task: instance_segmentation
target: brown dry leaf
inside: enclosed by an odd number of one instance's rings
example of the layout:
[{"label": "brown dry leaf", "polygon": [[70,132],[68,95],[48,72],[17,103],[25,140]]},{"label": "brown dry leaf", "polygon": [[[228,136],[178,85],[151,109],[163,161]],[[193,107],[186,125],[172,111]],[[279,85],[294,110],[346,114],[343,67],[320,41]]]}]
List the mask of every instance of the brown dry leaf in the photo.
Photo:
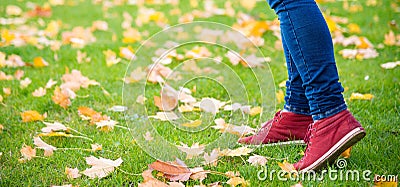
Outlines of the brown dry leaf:
[{"label": "brown dry leaf", "polygon": [[73,168],[75,169],[67,167],[65,169],[65,173],[69,179],[73,179],[78,178],[82,175],[78,173],[80,172],[79,171],[78,168]]},{"label": "brown dry leaf", "polygon": [[69,95],[68,95],[57,86],[54,91],[52,98],[52,99],[56,105],[57,104],[63,108],[66,109],[71,105],[71,101],[70,100]]},{"label": "brown dry leaf", "polygon": [[187,181],[190,177],[192,173],[188,167],[181,161],[175,163],[165,162],[158,160],[149,165],[149,168],[156,170],[163,173],[165,177],[171,180],[172,181]]},{"label": "brown dry leaf", "polygon": [[73,135],[72,134],[68,134],[64,132],[50,132],[48,133],[39,133],[38,136],[41,137],[73,137]]},{"label": "brown dry leaf", "polygon": [[[4,129],[4,127],[1,123],[0,125],[0,133],[2,133]],[[1,101],[0,100],[0,102],[1,102]],[[1,156],[1,155],[0,154],[0,156]]]},{"label": "brown dry leaf", "polygon": [[68,71],[62,76],[62,80],[64,83],[59,87],[63,90],[66,90],[67,88],[73,91],[77,91],[81,88],[87,88],[91,85],[100,85],[99,83],[94,80],[91,80],[87,77],[83,76],[81,72],[77,70],[73,69],[70,74]]},{"label": "brown dry leaf", "polygon": [[41,57],[35,57],[33,61],[33,66],[36,67],[44,67],[49,65],[48,62],[47,62]]},{"label": "brown dry leaf", "polygon": [[30,111],[25,111],[21,113],[22,121],[25,122],[39,121],[43,121],[45,117],[38,112],[34,110],[32,112],[32,110]]},{"label": "brown dry leaf", "polygon": [[197,156],[203,153],[205,148],[205,146],[203,145],[199,145],[199,143],[195,143],[190,147],[188,147],[188,145],[181,142],[181,146],[177,146],[177,148],[183,152],[185,152],[187,155],[186,159],[192,159],[192,158]]},{"label": "brown dry leaf", "polygon": [[89,156],[91,157],[86,157],[86,160],[87,164],[91,165],[92,167],[87,169],[81,173],[91,178],[92,179],[96,178],[101,178],[105,177],[112,172],[113,172],[116,167],[120,166],[123,161],[121,158],[118,158],[118,159],[114,161],[109,159],[106,159],[101,157],[97,158],[93,156]]},{"label": "brown dry leaf", "polygon": [[30,160],[35,157],[36,157],[36,149],[34,149],[30,146],[25,145],[21,148],[20,152],[23,158],[21,159],[26,160]]},{"label": "brown dry leaf", "polygon": [[122,60],[119,58],[117,58],[117,56],[115,52],[109,49],[107,51],[103,51],[103,53],[105,56],[106,65],[109,67],[116,64],[120,62]]},{"label": "brown dry leaf", "polygon": [[372,100],[374,97],[374,95],[370,94],[352,93],[349,99],[350,101],[353,100]]},{"label": "brown dry leaf", "polygon": [[241,185],[243,187],[249,186],[250,184],[250,182],[240,177],[232,177],[234,178],[230,178],[226,183],[230,185],[232,187],[236,187],[237,185]]},{"label": "brown dry leaf", "polygon": [[252,150],[254,149],[249,148],[244,146],[245,147],[240,147],[236,149],[232,150],[230,149],[226,149],[222,151],[219,152],[219,156],[232,156],[230,157],[239,156],[245,156],[254,151]]},{"label": "brown dry leaf", "polygon": [[38,149],[39,148],[44,150],[44,156],[50,156],[52,155],[54,150],[57,150],[57,148],[44,142],[44,141],[39,138],[41,137],[34,137],[34,145],[36,145]]},{"label": "brown dry leaf", "polygon": [[351,154],[351,151],[352,147],[351,147],[347,149],[342,153],[341,153],[340,157],[341,156],[344,158],[349,158]]},{"label": "brown dry leaf", "polygon": [[11,95],[11,88],[7,87],[8,88],[3,88],[3,92],[5,96],[7,96]]},{"label": "brown dry leaf", "polygon": [[46,5],[42,7],[41,6],[37,6],[32,10],[28,12],[27,11],[27,16],[30,17],[50,17],[52,15],[52,11],[50,6],[48,5]]}]

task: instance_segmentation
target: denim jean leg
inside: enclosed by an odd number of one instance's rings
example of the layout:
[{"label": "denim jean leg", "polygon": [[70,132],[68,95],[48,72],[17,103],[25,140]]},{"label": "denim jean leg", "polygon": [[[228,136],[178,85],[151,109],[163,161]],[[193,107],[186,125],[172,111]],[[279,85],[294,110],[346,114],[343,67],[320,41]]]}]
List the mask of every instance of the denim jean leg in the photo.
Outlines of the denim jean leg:
[{"label": "denim jean leg", "polygon": [[305,95],[305,88],[303,87],[303,83],[299,73],[295,65],[287,47],[286,42],[283,36],[282,37],[282,42],[285,56],[287,65],[288,75],[288,79],[286,82],[286,90],[285,103],[284,108],[289,111],[294,113],[306,115],[310,115],[310,111],[309,107],[308,100]]},{"label": "denim jean leg", "polygon": [[275,11],[280,21],[281,32],[285,41],[290,54],[303,82],[303,86],[305,89],[305,94],[308,100],[311,114],[314,120],[318,120],[324,118],[332,116],[346,109],[347,108],[342,93],[344,90],[339,81],[338,72],[336,66],[333,49],[332,39],[326,23],[316,3],[312,0],[268,0],[269,4]]}]

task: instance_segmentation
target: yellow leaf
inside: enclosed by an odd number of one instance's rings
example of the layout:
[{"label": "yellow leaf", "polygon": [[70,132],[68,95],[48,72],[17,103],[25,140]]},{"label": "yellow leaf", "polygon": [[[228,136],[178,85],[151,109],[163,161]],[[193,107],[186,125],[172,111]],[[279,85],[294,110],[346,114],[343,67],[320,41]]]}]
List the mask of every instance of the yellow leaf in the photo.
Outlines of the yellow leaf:
[{"label": "yellow leaf", "polygon": [[35,57],[33,61],[33,66],[36,67],[44,67],[50,65],[41,57]]},{"label": "yellow leaf", "polygon": [[351,23],[347,25],[347,29],[348,28],[350,33],[356,33],[357,34],[361,33],[361,29],[360,28],[357,24]]},{"label": "yellow leaf", "polygon": [[2,30],[1,34],[1,38],[5,41],[6,44],[8,44],[13,40],[15,39],[15,35],[14,33],[10,33],[7,29],[3,29],[5,30]]},{"label": "yellow leaf", "polygon": [[396,37],[393,31],[391,30],[389,33],[384,35],[384,44],[388,46],[392,46],[396,44]]},{"label": "yellow leaf", "polygon": [[39,133],[38,136],[41,137],[73,137],[73,135],[71,134],[67,134],[64,132],[50,132],[48,133]]},{"label": "yellow leaf", "polygon": [[39,121],[43,121],[45,117],[38,112],[33,110],[34,111],[25,111],[21,113],[22,121],[25,122]]},{"label": "yellow leaf", "polygon": [[386,181],[382,180],[378,181],[375,180],[377,177],[376,175],[374,178],[374,185],[376,185],[373,187],[396,187],[398,186],[397,177],[396,175],[396,180],[390,181]]},{"label": "yellow leaf", "polygon": [[254,107],[250,109],[250,114],[249,112],[250,116],[254,116],[261,113],[262,111],[262,107],[256,106],[258,107]]},{"label": "yellow leaf", "polygon": [[256,0],[240,0],[240,2],[241,6],[247,9],[248,10],[250,10],[254,8],[256,4]]},{"label": "yellow leaf", "polygon": [[289,177],[291,177],[290,175],[293,174],[295,175],[295,176],[292,177],[297,177],[296,176],[296,173],[297,171],[293,165],[294,164],[288,163],[285,159],[283,163],[278,162],[278,166],[284,171],[288,173],[289,175]]},{"label": "yellow leaf", "polygon": [[182,126],[189,127],[193,128],[196,127],[200,126],[202,124],[202,120],[196,120],[194,121],[190,121],[192,122],[182,124]]},{"label": "yellow leaf", "polygon": [[246,187],[246,186],[250,185],[249,181],[247,181],[244,179],[240,177],[232,177],[234,178],[230,178],[226,183],[230,185],[231,187],[235,187],[240,184],[242,187]]},{"label": "yellow leaf", "polygon": [[347,149],[342,153],[341,152],[341,156],[345,158],[349,158],[351,154],[350,155],[352,147],[351,147]]},{"label": "yellow leaf", "polygon": [[277,103],[282,103],[284,100],[284,94],[282,90],[280,90],[276,93]]},{"label": "yellow leaf", "polygon": [[352,93],[349,99],[352,100],[372,100],[374,97],[374,95],[370,94]]}]

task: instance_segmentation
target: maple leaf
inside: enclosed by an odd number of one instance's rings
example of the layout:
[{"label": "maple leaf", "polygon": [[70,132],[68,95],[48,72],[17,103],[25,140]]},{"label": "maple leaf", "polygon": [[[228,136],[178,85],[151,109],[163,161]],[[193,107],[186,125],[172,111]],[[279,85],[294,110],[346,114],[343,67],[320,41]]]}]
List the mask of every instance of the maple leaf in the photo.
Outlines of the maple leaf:
[{"label": "maple leaf", "polygon": [[41,97],[45,95],[46,93],[46,89],[45,89],[42,87],[41,87],[37,89],[31,94],[35,97]]},{"label": "maple leaf", "polygon": [[203,99],[199,102],[193,104],[193,106],[200,108],[203,111],[208,112],[214,114],[218,113],[220,108],[222,108],[226,103],[227,102],[222,102],[216,99],[212,98],[201,98]]},{"label": "maple leaf", "polygon": [[91,60],[91,58],[89,57],[87,57],[87,53],[85,52],[79,51],[78,49],[77,54],[77,55],[76,59],[79,65],[80,64],[81,64],[85,62],[90,62]]},{"label": "maple leaf", "polygon": [[[31,82],[31,79],[27,78],[24,79],[20,81],[20,87],[22,88],[26,88],[30,83],[31,85],[32,80]],[[0,78],[1,76],[1,71],[0,73]]]},{"label": "maple leaf", "polygon": [[67,131],[68,129],[67,127],[62,124],[58,122],[51,123],[47,122],[42,122],[47,126],[41,129],[41,131],[45,133],[48,133],[58,131]]},{"label": "maple leaf", "polygon": [[212,128],[220,130],[221,133],[225,133],[225,132],[239,136],[243,136],[249,134],[254,134],[255,130],[255,129],[248,126],[243,126],[245,125],[239,126],[238,126],[226,123],[224,119],[220,118],[214,120],[216,126],[211,126]]},{"label": "maple leaf", "polygon": [[78,173],[80,172],[79,171],[78,168],[73,168],[75,169],[67,167],[65,169],[65,173],[69,179],[73,179],[78,178],[82,175]]},{"label": "maple leaf", "polygon": [[139,183],[138,186],[139,187],[167,187],[170,186],[165,183],[160,181],[153,177],[152,172],[154,170],[150,169],[146,169],[142,174],[142,176],[144,179],[143,183]]},{"label": "maple leaf", "polygon": [[266,157],[258,155],[253,155],[252,157],[251,155],[247,161],[250,163],[252,164],[250,165],[257,166],[265,166],[267,162],[268,161]]},{"label": "maple leaf", "polygon": [[120,50],[119,52],[119,56],[128,60],[130,60],[134,59],[135,55],[134,56],[134,51],[131,46],[127,46],[129,47],[120,47],[119,50]]},{"label": "maple leaf", "polygon": [[[284,159],[283,163],[278,162],[278,166],[284,171],[287,172],[289,176],[287,176],[288,178],[291,177],[296,177],[297,173],[297,171],[295,167],[294,168],[293,164],[289,163],[285,160]],[[290,176],[293,174],[295,176]]]},{"label": "maple leaf", "polygon": [[109,67],[116,64],[120,62],[122,60],[119,58],[117,58],[116,53],[113,51],[109,49],[107,51],[103,51],[104,56],[105,54],[106,61],[106,65]]},{"label": "maple leaf", "polygon": [[99,114],[99,113],[92,109],[88,107],[83,106],[79,106],[81,107],[78,107],[78,114],[86,117],[90,117],[90,118],[95,115]]},{"label": "maple leaf", "polygon": [[382,180],[382,178],[380,178],[381,180],[380,179],[379,181],[375,179],[379,179],[378,178],[375,174],[374,179],[374,187],[397,187],[398,185],[397,178],[396,176],[396,180],[390,181],[386,181]]},{"label": "maple leaf", "polygon": [[171,180],[172,181],[187,181],[192,173],[188,167],[181,161],[177,161],[176,163],[165,162],[158,160],[149,165],[149,168],[156,170],[163,173],[165,177]]},{"label": "maple leaf", "polygon": [[93,22],[92,25],[91,30],[94,31],[98,30],[103,31],[107,31],[108,29],[108,23],[105,21],[99,20],[97,20]]},{"label": "maple leaf", "polygon": [[136,102],[142,105],[144,105],[146,100],[148,99],[142,95],[139,95],[136,100]]},{"label": "maple leaf", "polygon": [[160,63],[155,63],[157,64],[151,64],[147,69],[148,77],[147,75],[147,80],[148,82],[157,83],[163,83],[164,81],[164,79],[162,78],[168,77],[173,72],[170,68],[165,66]]},{"label": "maple leaf", "polygon": [[48,62],[47,62],[41,57],[35,57],[33,61],[33,66],[36,67],[44,67],[49,65]]},{"label": "maple leaf", "polygon": [[391,30],[389,33],[384,35],[384,44],[388,46],[392,46],[396,44],[396,38],[394,32]]},{"label": "maple leaf", "polygon": [[44,156],[50,156],[52,155],[54,150],[57,150],[57,148],[44,142],[44,141],[39,138],[41,137],[34,137],[34,144],[39,148],[44,150]]},{"label": "maple leaf", "polygon": [[22,161],[29,160],[30,160],[35,157],[36,157],[36,149],[34,149],[30,146],[25,145],[21,148],[20,152],[23,158],[22,157]]},{"label": "maple leaf", "polygon": [[97,178],[101,178],[105,177],[111,173],[112,172],[113,172],[116,167],[120,166],[123,161],[121,158],[118,158],[118,159],[114,161],[109,159],[106,159],[101,157],[97,158],[93,156],[89,156],[91,157],[86,157],[86,160],[87,164],[93,166],[90,168],[88,168],[84,171],[81,173],[93,179],[97,177]]},{"label": "maple leaf", "polygon": [[55,104],[57,104],[63,108],[65,109],[69,106],[71,105],[71,101],[70,100],[69,95],[66,94],[64,90],[63,92],[59,87],[56,87],[53,94],[52,99],[53,100]]},{"label": "maple leaf", "polygon": [[22,11],[23,10],[19,7],[15,5],[7,5],[6,10],[6,14],[9,16],[17,16],[21,15]]},{"label": "maple leaf", "polygon": [[349,99],[350,100],[372,100],[374,97],[374,95],[370,94],[352,93]]},{"label": "maple leaf", "polygon": [[202,120],[195,120],[193,121],[189,121],[191,122],[181,124],[181,126],[193,128],[200,126],[202,124]]},{"label": "maple leaf", "polygon": [[127,28],[125,28],[127,29],[123,31],[123,37],[122,42],[125,43],[133,43],[141,40],[142,39],[141,35],[139,31],[131,27]]},{"label": "maple leaf", "polygon": [[157,112],[155,116],[148,116],[148,118],[152,118],[161,120],[162,121],[176,120],[180,118],[173,112]]},{"label": "maple leaf", "polygon": [[25,122],[39,121],[43,121],[45,117],[38,112],[34,110],[29,110],[31,111],[25,111],[21,113],[22,121]]},{"label": "maple leaf", "polygon": [[296,184],[291,186],[292,187],[303,187],[302,183],[300,182]]},{"label": "maple leaf", "polygon": [[113,120],[103,120],[95,123],[97,127],[98,128],[102,131],[107,132],[111,131],[118,122]]},{"label": "maple leaf", "polygon": [[124,82],[130,84],[128,83],[133,83],[138,82],[144,78],[145,78],[147,74],[142,69],[142,67],[139,67],[137,68],[131,72],[130,76],[124,78]]},{"label": "maple leaf", "polygon": [[0,72],[0,80],[12,80],[13,78],[13,76],[12,75],[8,75],[1,71]]},{"label": "maple leaf", "polygon": [[204,160],[203,164],[208,165],[217,166],[218,163],[219,151],[218,149],[213,149],[213,151],[209,154],[205,152],[203,158],[204,156]]},{"label": "maple leaf", "polygon": [[249,181],[247,181],[244,179],[240,177],[232,177],[234,178],[230,178],[226,183],[230,185],[231,187],[235,187],[240,184],[243,187],[249,186],[250,185]]},{"label": "maple leaf", "polygon": [[19,80],[23,77],[25,72],[22,70],[18,69],[14,74],[14,77],[18,80]]},{"label": "maple leaf", "polygon": [[67,90],[65,89],[67,88],[73,91],[77,91],[81,88],[87,88],[91,85],[99,85],[99,83],[93,80],[91,80],[87,77],[83,76],[81,72],[75,69],[70,72],[72,73],[66,73],[62,76],[62,80],[64,83],[59,87],[63,90]]},{"label": "maple leaf", "polygon": [[186,159],[191,159],[195,156],[197,156],[203,153],[205,148],[205,146],[203,145],[199,145],[199,143],[195,143],[190,147],[188,147],[188,145],[181,142],[181,145],[183,146],[177,146],[177,148],[183,152],[185,152],[187,155]]}]

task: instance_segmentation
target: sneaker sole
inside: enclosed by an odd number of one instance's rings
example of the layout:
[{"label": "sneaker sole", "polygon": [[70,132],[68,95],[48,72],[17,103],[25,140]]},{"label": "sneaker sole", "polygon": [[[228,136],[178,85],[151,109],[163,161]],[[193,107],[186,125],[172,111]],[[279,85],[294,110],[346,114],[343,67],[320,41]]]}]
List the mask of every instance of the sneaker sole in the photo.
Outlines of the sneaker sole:
[{"label": "sneaker sole", "polygon": [[246,145],[248,147],[266,147],[277,146],[294,145],[306,145],[306,143],[302,140],[295,140],[291,141],[279,142],[274,143],[258,144],[246,144],[248,145],[239,143],[238,144],[242,145]]},{"label": "sneaker sole", "polygon": [[327,152],[311,165],[301,170],[300,172],[307,172],[311,170],[318,170],[323,168],[329,164],[332,164],[340,155],[343,152],[347,149],[355,144],[363,138],[366,134],[364,130],[359,127],[355,129],[354,129],[347,134],[341,139]]}]

